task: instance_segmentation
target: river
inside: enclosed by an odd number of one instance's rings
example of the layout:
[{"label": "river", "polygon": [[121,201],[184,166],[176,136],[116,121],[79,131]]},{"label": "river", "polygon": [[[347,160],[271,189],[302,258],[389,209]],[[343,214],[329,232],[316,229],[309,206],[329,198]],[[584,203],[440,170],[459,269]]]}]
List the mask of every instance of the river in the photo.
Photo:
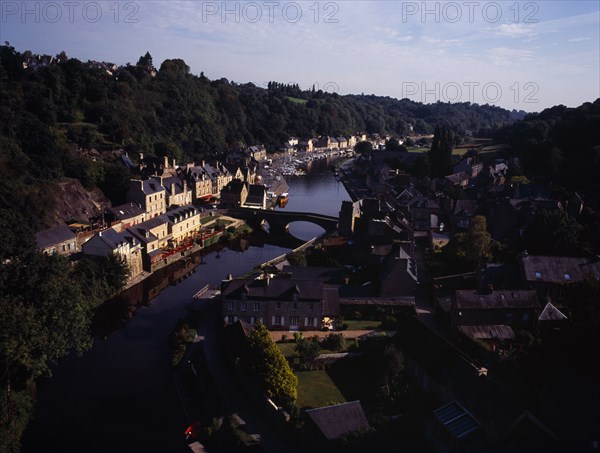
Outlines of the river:
[{"label": "river", "polygon": [[[53,377],[43,380],[39,387],[37,412],[23,439],[23,452],[55,451],[66,452],[190,452],[182,435],[188,423],[179,400],[172,378],[168,337],[178,319],[186,315],[184,306],[199,289],[207,284],[217,285],[227,274],[240,275],[260,264],[289,250],[267,244],[263,247],[250,247],[244,253],[225,249],[202,256],[202,265],[188,267],[192,273],[180,282],[174,281],[172,269],[156,275],[132,288],[104,308],[95,323],[95,331],[100,334],[94,339],[93,347],[81,357],[70,357],[53,368]],[[288,182],[290,198],[285,210],[312,212],[337,216],[342,201],[350,199],[342,184],[336,181],[324,160],[315,166],[307,176],[290,178]],[[320,227],[304,222],[290,224],[290,233],[301,239],[308,239],[323,232]]]}]

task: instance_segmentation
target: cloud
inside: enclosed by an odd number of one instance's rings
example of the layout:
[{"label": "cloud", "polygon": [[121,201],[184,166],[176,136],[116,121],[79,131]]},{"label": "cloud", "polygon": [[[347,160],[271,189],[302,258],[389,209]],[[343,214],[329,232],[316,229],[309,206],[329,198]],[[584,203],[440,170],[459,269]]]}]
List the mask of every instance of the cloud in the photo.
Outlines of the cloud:
[{"label": "cloud", "polygon": [[568,42],[581,42],[591,40],[591,38],[587,37],[576,37],[578,38],[573,38],[568,40]]},{"label": "cloud", "polygon": [[537,34],[534,30],[534,26],[520,23],[510,23],[508,24],[502,24],[495,29],[496,33],[503,36],[507,36],[512,38],[527,37],[531,37]]},{"label": "cloud", "polygon": [[497,47],[489,50],[489,57],[494,65],[503,66],[515,65],[519,63],[530,62],[533,56],[533,51],[525,49],[519,49],[504,47]]}]

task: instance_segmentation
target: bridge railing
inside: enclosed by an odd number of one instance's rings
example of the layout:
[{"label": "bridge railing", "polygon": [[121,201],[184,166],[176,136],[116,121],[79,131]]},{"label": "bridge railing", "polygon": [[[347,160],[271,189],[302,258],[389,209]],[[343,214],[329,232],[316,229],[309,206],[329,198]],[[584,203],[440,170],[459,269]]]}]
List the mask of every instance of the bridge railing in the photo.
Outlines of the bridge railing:
[{"label": "bridge railing", "polygon": [[276,257],[260,265],[261,269],[280,262],[284,260],[288,256],[293,254],[304,250],[311,246],[316,242],[319,237],[314,237],[300,246],[294,249],[289,252]]}]

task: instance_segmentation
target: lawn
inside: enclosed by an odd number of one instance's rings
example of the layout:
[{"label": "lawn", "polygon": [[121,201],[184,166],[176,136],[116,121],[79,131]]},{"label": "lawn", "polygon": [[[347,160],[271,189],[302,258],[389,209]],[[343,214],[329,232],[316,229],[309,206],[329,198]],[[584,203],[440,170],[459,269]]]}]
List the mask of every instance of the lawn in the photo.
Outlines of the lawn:
[{"label": "lawn", "polygon": [[307,100],[293,97],[287,96],[286,97],[287,99],[293,103],[302,104],[304,104],[308,102]]},{"label": "lawn", "polygon": [[412,153],[425,153],[429,151],[431,149],[428,147],[408,147],[408,151]]},{"label": "lawn", "polygon": [[347,401],[325,370],[316,370],[314,371],[299,371],[295,372],[298,378],[298,399],[297,403],[298,407],[320,407],[336,403],[342,403]]},{"label": "lawn", "polygon": [[291,357],[297,355],[297,354],[294,349],[296,345],[296,343],[295,343],[289,342],[291,343],[276,343],[276,344],[279,348],[285,357]]},{"label": "lawn", "polygon": [[344,320],[343,323],[348,325],[348,330],[376,330],[380,328],[380,322],[371,320]]},{"label": "lawn", "polygon": [[220,217],[218,216],[204,216],[206,217],[201,217],[200,222],[203,225],[216,220]]}]

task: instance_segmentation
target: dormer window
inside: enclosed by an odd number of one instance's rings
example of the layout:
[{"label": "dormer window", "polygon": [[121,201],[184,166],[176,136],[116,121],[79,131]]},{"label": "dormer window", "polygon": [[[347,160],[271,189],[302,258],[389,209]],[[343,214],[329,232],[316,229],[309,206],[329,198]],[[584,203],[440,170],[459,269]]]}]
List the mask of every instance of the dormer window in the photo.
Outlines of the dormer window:
[{"label": "dormer window", "polygon": [[542,277],[542,273],[540,271],[536,271],[535,274],[536,279],[541,279]]},{"label": "dormer window", "polygon": [[299,300],[299,296],[298,292],[293,292],[292,295],[292,300],[297,302]]},{"label": "dormer window", "polygon": [[569,273],[565,273],[564,275],[564,279],[567,281],[570,281],[571,279],[571,275]]},{"label": "dormer window", "polygon": [[246,291],[242,291],[241,295],[241,299],[244,300],[248,299],[247,298],[247,293]]}]

